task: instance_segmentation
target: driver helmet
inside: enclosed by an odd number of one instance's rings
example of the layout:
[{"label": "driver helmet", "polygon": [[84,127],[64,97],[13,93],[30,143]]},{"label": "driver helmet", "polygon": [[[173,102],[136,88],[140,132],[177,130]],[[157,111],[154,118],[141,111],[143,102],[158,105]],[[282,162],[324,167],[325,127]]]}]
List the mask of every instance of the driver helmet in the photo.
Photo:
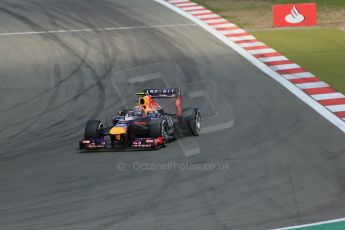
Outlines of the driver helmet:
[{"label": "driver helmet", "polygon": [[133,111],[129,111],[125,116],[125,120],[131,120],[135,119],[139,117],[143,117],[145,114],[146,113],[142,110],[138,109],[135,108]]}]

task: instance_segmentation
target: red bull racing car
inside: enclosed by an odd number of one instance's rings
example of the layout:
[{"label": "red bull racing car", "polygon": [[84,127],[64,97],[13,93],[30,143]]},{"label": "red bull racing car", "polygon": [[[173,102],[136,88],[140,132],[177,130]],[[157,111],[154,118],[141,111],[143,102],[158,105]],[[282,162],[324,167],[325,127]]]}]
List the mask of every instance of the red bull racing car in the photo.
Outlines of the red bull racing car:
[{"label": "red bull racing car", "polygon": [[[100,120],[89,120],[86,125],[85,129],[84,138],[79,143],[79,150],[125,149],[157,149],[165,146],[169,142],[187,135],[198,136],[201,129],[201,115],[198,108],[186,108],[182,109],[182,101],[180,89],[145,89],[136,94],[139,98],[136,106],[131,110],[122,110],[117,112],[117,115],[113,116],[112,125],[107,127]],[[169,99],[173,100],[176,113],[166,113],[162,107],[155,100],[159,98]]]}]

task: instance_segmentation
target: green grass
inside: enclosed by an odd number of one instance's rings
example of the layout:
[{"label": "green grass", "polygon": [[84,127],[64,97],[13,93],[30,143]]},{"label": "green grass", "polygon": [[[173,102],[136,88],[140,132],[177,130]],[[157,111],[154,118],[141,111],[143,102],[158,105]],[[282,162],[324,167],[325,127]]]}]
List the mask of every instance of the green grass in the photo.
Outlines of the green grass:
[{"label": "green grass", "polygon": [[344,7],[345,5],[345,0],[315,0],[317,1],[311,0],[260,0],[263,1],[269,2],[273,4],[277,3],[281,4],[296,3],[303,3],[316,2],[318,6],[322,8],[325,7]]},{"label": "green grass", "polygon": [[345,32],[335,28],[321,28],[319,29],[305,29],[283,30],[257,31],[251,33],[257,37],[257,38],[278,51],[307,70],[311,72],[321,79],[345,94]]}]

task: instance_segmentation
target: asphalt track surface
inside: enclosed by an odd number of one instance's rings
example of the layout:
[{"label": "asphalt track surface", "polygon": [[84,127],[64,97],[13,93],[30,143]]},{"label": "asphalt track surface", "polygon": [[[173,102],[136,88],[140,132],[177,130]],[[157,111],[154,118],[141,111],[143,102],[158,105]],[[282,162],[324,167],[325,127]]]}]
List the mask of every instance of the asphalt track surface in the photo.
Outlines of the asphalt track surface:
[{"label": "asphalt track surface", "polygon": [[[9,0],[0,2],[0,33],[94,28],[135,27],[120,30],[0,36],[0,153],[0,229],[226,229],[265,229],[313,222],[343,217],[345,210],[345,148],[344,135],[336,128],[282,87],[212,36],[195,25],[183,25],[192,23],[166,8],[150,0],[102,1],[59,0],[51,1],[18,1]],[[182,87],[186,104],[200,107],[203,114],[204,133],[196,138],[187,138],[158,151],[140,152],[75,153],[76,143],[82,136],[85,121],[91,118],[103,119],[135,99],[121,100],[122,96],[132,96],[140,87],[166,87]],[[132,165],[136,163],[171,163],[203,166],[207,163],[215,165],[228,164],[230,168],[214,170],[199,169],[195,170],[172,169],[140,170]],[[127,168],[121,170],[122,161]]]}]

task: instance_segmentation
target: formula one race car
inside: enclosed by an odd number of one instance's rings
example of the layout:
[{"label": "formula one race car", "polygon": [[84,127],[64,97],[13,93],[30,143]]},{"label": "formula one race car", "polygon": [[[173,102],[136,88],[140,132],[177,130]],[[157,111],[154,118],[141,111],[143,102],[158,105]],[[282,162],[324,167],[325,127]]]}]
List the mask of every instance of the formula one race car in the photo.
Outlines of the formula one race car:
[{"label": "formula one race car", "polygon": [[[139,96],[138,104],[131,110],[120,110],[113,118],[112,125],[106,128],[100,120],[89,120],[85,128],[84,139],[79,142],[79,149],[82,150],[121,149],[157,149],[165,146],[168,142],[182,137],[187,135],[198,136],[201,128],[201,115],[199,109],[195,108],[188,108],[182,109],[182,104],[181,93],[179,89],[145,89],[136,94]],[[160,98],[173,99],[176,113],[166,113],[162,107],[154,100]]]}]

